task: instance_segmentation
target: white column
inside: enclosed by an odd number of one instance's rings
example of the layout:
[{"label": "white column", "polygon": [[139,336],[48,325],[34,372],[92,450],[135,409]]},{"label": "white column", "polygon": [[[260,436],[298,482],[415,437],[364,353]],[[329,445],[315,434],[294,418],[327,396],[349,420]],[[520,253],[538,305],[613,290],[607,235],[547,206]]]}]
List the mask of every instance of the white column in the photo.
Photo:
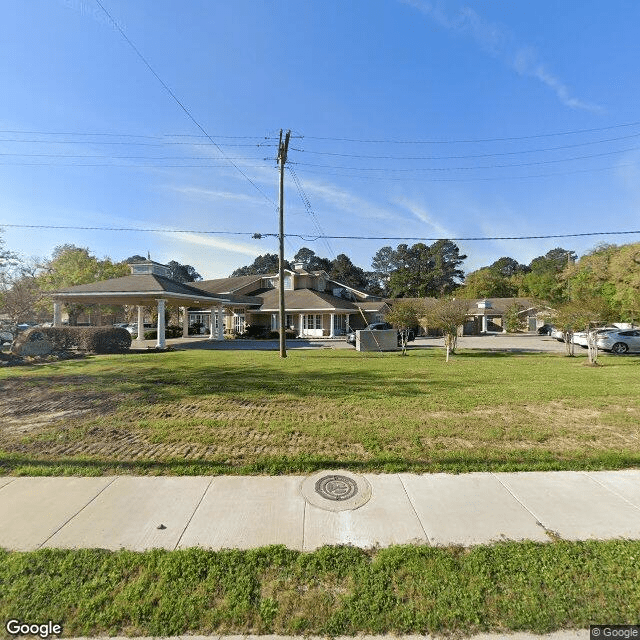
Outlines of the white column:
[{"label": "white column", "polygon": [[137,309],[137,340],[144,340],[144,307],[138,304]]},{"label": "white column", "polygon": [[215,334],[215,314],[218,308],[214,307],[209,308],[210,314],[210,319],[209,336],[208,340],[212,340],[216,337]]},{"label": "white column", "polygon": [[54,300],[53,307],[53,327],[57,327],[61,326],[62,322],[61,313],[61,303]]},{"label": "white column", "polygon": [[188,309],[185,305],[185,307],[182,307],[183,316],[182,321],[182,332],[183,338],[187,338],[188,337],[188,333],[189,321]]},{"label": "white column", "polygon": [[216,313],[218,324],[217,336],[217,340],[224,340],[224,312],[223,305],[219,304],[217,307]]},{"label": "white column", "polygon": [[330,328],[329,337],[333,338],[334,336],[334,321],[335,315],[336,314],[332,313],[330,315]]},{"label": "white column", "polygon": [[304,328],[303,317],[304,319],[304,314],[301,313],[299,316],[299,334],[301,338],[303,336]]},{"label": "white column", "polygon": [[157,310],[158,314],[157,331],[157,340],[156,347],[160,349],[165,348],[165,307],[166,301],[163,299],[157,299]]},{"label": "white column", "polygon": [[487,333],[487,318],[486,314],[483,314],[482,319],[482,333],[485,334]]}]

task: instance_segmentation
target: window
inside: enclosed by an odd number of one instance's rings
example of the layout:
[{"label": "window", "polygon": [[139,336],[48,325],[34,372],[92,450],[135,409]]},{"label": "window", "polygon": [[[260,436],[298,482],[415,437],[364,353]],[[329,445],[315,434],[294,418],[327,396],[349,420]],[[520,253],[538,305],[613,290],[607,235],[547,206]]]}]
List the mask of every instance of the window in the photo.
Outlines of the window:
[{"label": "window", "polygon": [[318,314],[308,314],[303,316],[303,329],[322,329],[322,315]]},{"label": "window", "polygon": [[343,335],[346,331],[346,316],[342,314],[334,315],[334,333],[337,335]]},{"label": "window", "polygon": [[239,309],[233,309],[233,331],[239,334],[244,333],[245,329],[245,318],[244,309],[243,308]]},{"label": "window", "polygon": [[284,280],[284,289],[287,290],[293,290],[293,276],[291,275],[285,275]]}]

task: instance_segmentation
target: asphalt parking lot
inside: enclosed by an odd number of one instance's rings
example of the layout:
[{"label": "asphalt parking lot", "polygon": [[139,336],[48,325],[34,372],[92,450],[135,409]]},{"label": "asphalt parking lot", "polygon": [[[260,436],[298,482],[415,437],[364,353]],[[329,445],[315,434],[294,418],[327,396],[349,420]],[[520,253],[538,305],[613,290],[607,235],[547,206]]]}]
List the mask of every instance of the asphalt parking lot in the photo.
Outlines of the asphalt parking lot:
[{"label": "asphalt parking lot", "polygon": [[[540,336],[536,334],[497,334],[481,336],[463,336],[458,339],[458,349],[481,349],[493,351],[526,352],[564,352],[565,348],[564,344],[547,336]],[[167,344],[181,349],[244,350],[279,350],[279,344],[277,340],[238,340],[210,341],[204,338],[196,338],[190,337],[167,340]],[[287,341],[287,349],[354,349],[343,337],[333,339],[296,339]],[[409,343],[409,350],[421,349],[444,348],[443,338],[427,337],[419,337],[413,342]],[[151,347],[154,341],[147,341]]]}]

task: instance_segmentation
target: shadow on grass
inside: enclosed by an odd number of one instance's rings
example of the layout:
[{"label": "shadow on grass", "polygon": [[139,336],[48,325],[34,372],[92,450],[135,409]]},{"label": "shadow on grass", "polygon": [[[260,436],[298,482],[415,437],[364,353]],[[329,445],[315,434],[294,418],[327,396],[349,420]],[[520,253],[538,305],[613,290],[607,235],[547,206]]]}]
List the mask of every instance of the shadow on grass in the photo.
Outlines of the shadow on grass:
[{"label": "shadow on grass", "polygon": [[[421,368],[407,372],[398,354],[397,360],[368,358],[363,359],[335,356],[335,362],[330,354],[322,358],[323,366],[299,358],[294,367],[288,367],[280,361],[240,362],[187,362],[182,365],[175,362],[163,362],[161,358],[141,361],[139,368],[134,359],[118,367],[111,363],[103,370],[93,371],[66,367],[60,375],[42,375],[27,379],[29,383],[45,386],[62,386],[73,389],[107,390],[114,393],[127,393],[151,395],[154,401],[160,399],[176,401],[186,398],[210,394],[233,396],[251,394],[266,397],[284,394],[300,398],[319,397],[329,401],[349,395],[356,395],[364,399],[410,398],[424,393],[425,383],[434,391],[443,390],[454,393],[466,384],[463,380],[446,379]],[[347,368],[350,362],[358,368]],[[364,368],[368,362],[372,368]],[[58,372],[54,366],[50,371]]]},{"label": "shadow on grass", "polygon": [[347,470],[358,473],[444,473],[553,471],[566,470],[577,471],[640,468],[640,453],[632,451],[605,452],[586,458],[581,450],[560,455],[547,452],[507,452],[502,455],[471,455],[467,452],[449,452],[426,459],[415,459],[383,454],[367,460],[348,459],[302,454],[295,456],[263,457],[253,461],[237,462],[206,460],[185,460],[181,459],[121,461],[115,460],[104,460],[88,457],[72,457],[44,458],[4,452],[0,452],[0,475],[31,476],[91,476],[114,475],[168,475],[177,476],[216,475],[274,475],[309,474],[323,470]]}]

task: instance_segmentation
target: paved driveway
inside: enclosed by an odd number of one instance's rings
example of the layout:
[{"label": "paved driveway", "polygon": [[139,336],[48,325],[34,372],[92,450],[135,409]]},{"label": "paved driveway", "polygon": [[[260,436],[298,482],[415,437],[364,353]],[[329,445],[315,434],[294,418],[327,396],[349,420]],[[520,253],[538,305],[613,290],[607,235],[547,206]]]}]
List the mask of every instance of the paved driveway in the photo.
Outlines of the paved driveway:
[{"label": "paved driveway", "polygon": [[[547,336],[540,336],[536,334],[499,334],[484,336],[465,336],[458,339],[458,349],[481,349],[495,351],[526,352],[564,352],[564,344]],[[277,340],[241,340],[209,341],[203,338],[192,338],[167,340],[167,344],[183,349],[242,350],[279,350],[279,344]],[[339,339],[299,339],[287,341],[287,349],[355,349],[347,344],[345,338]],[[444,348],[443,338],[419,337],[409,345],[409,349]],[[148,341],[151,347],[155,341]]]}]

